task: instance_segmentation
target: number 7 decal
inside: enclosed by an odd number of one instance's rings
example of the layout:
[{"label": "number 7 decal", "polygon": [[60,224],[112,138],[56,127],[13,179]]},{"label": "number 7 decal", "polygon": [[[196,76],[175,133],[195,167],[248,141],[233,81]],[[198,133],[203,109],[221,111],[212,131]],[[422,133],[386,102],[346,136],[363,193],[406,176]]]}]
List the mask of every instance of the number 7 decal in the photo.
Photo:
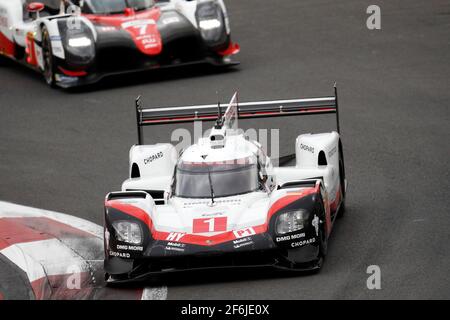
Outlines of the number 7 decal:
[{"label": "number 7 decal", "polygon": [[219,232],[226,231],[227,229],[227,217],[216,217],[214,218],[210,218],[194,219],[193,222],[193,233]]},{"label": "number 7 decal", "polygon": [[146,34],[147,30],[148,24],[143,24],[139,26],[136,26],[135,28],[140,30],[140,35],[142,36]]}]

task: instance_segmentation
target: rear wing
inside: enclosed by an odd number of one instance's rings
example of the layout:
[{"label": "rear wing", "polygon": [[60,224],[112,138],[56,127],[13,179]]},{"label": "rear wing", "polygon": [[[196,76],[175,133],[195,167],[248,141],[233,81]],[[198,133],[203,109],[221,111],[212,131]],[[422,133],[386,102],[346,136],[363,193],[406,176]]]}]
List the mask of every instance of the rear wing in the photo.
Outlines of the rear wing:
[{"label": "rear wing", "polygon": [[[338,134],[340,132],[339,113],[337,87],[335,83],[334,88],[334,95],[326,97],[286,100],[264,101],[237,103],[237,115],[239,120],[244,119],[276,117],[299,116],[309,115],[328,114],[336,114],[336,122]],[[138,144],[143,145],[143,127],[155,125],[186,123],[197,121],[215,121],[223,114],[227,111],[228,107],[215,104],[211,105],[185,106],[177,107],[155,108],[142,108],[141,97],[136,98],[136,115],[138,134]]]}]

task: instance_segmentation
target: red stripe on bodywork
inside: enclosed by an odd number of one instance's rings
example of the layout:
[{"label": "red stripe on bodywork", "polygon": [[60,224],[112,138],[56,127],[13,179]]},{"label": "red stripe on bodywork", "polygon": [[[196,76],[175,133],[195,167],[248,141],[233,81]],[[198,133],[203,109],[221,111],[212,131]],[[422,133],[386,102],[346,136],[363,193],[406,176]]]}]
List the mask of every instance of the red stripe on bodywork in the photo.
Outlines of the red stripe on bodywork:
[{"label": "red stripe on bodywork", "polygon": [[242,118],[248,118],[262,116],[272,116],[270,115],[277,116],[281,116],[297,114],[318,113],[328,113],[336,111],[336,109],[335,108],[323,107],[318,107],[316,108],[309,108],[307,109],[303,108],[299,108],[299,109],[295,111],[291,110],[289,112],[281,113],[278,111],[273,112],[269,111],[263,112],[241,113],[239,113],[239,117]]},{"label": "red stripe on bodywork", "polygon": [[[159,31],[157,27],[157,22],[161,15],[160,8],[157,7],[137,12],[133,10],[127,10],[124,14],[102,15],[92,15],[90,14],[84,15],[90,20],[96,24],[113,27],[124,30],[129,33],[139,50],[143,53],[149,55],[157,55],[161,53],[162,49],[162,39]],[[131,26],[127,28],[123,28],[123,24],[129,22],[137,22],[145,20],[153,20],[155,24],[150,24],[138,26]]]},{"label": "red stripe on bodywork", "polygon": [[86,76],[88,74],[87,72],[83,70],[75,71],[65,69],[59,66],[58,69],[66,75],[72,77],[79,77]]},{"label": "red stripe on bodywork", "polygon": [[313,194],[318,192],[318,188],[308,188],[300,191],[292,192],[291,194],[287,193],[288,194],[284,197],[276,201],[269,210],[267,221],[267,223],[269,222],[271,217],[277,212],[283,208],[296,201],[308,195]]},{"label": "red stripe on bodywork", "polygon": [[146,120],[142,121],[143,124],[164,123],[176,122],[185,121],[192,121],[209,120],[213,120],[217,119],[217,116],[200,116],[196,117],[186,117],[166,118],[162,118],[155,120]]},{"label": "red stripe on bodywork", "polygon": [[147,213],[142,209],[132,205],[122,203],[117,200],[109,200],[111,201],[106,201],[105,206],[108,207],[113,208],[130,215],[144,222],[149,228],[151,231],[153,228],[153,223],[151,219]]},{"label": "red stripe on bodywork", "polygon": [[[211,246],[231,241],[236,239],[236,236],[234,235],[234,231],[229,231],[222,233],[211,236],[206,236],[191,234],[184,234],[182,238],[180,238],[178,242],[189,244],[192,244],[204,246]],[[173,233],[167,232],[153,231],[152,235],[155,240],[168,241],[168,237]],[[253,234],[260,234],[266,232],[267,228],[266,224],[250,227],[256,232]],[[174,240],[169,240],[172,242],[177,242]]]},{"label": "red stripe on bodywork", "polygon": [[26,48],[27,60],[26,58],[27,63],[33,66],[37,66],[38,64],[35,47],[34,33],[32,32],[28,32],[26,38]]},{"label": "red stripe on bodywork", "polygon": [[[276,112],[267,111],[244,113],[243,112],[239,113],[239,118],[251,118],[262,117],[275,116],[273,117],[281,116],[285,116],[303,114],[315,114],[326,113],[326,114],[335,112],[337,108],[331,107],[318,107],[316,108],[310,108],[306,109],[304,108],[300,108],[295,111],[284,112],[274,111]],[[168,117],[151,120],[145,120],[141,121],[141,124],[148,125],[157,124],[172,123],[187,122],[194,121],[198,121],[205,120],[203,121],[213,120],[217,119],[217,116],[204,116],[201,115],[197,116],[188,116],[172,117]]]},{"label": "red stripe on bodywork", "polygon": [[240,51],[240,46],[236,43],[230,42],[230,43],[227,49],[217,52],[220,54],[218,55],[227,56],[234,55],[239,53]]},{"label": "red stripe on bodywork", "polygon": [[11,56],[11,57],[15,55],[15,44],[1,32],[0,33],[0,54]]}]

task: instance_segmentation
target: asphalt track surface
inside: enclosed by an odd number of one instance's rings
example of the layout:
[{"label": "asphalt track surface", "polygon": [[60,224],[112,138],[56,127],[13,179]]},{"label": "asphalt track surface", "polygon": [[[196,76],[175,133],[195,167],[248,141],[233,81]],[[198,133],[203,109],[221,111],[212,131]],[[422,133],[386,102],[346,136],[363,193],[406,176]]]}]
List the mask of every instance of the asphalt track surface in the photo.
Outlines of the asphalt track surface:
[{"label": "asphalt track surface", "polygon": [[[190,68],[112,78],[88,89],[67,92],[48,88],[37,74],[14,64],[0,68],[0,200],[71,214],[102,224],[102,201],[108,191],[117,190],[127,175],[129,147],[136,142],[135,117],[132,100],[141,93],[148,106],[160,106],[216,102],[217,89],[223,101],[228,100],[235,89],[239,89],[241,100],[293,98],[332,94],[332,83],[337,80],[340,95],[341,123],[349,187],[346,217],[338,221],[330,242],[329,254],[322,272],[317,275],[279,275],[269,271],[244,273],[220,272],[183,277],[169,282],[168,299],[247,299],[450,298],[449,268],[450,264],[449,168],[450,40],[450,1],[377,1],[285,0],[269,1],[228,1],[234,37],[241,45],[240,68],[218,73],[208,68]],[[333,120],[308,118],[252,121],[245,126],[259,128],[281,128],[281,153],[293,152],[294,139],[299,133],[332,129]],[[366,8],[371,4],[381,5],[382,30],[371,31],[366,28]],[[368,265],[379,265],[382,273],[382,290],[367,290]],[[155,130],[146,130],[147,141],[169,141],[173,127],[162,127]]]}]

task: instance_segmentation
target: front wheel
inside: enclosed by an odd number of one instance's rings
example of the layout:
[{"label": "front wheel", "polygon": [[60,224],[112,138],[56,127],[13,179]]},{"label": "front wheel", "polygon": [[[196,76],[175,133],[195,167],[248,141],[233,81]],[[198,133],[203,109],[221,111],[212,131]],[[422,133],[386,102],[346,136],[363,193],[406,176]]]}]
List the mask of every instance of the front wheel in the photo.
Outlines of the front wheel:
[{"label": "front wheel", "polygon": [[316,272],[320,272],[321,269],[323,265],[328,249],[328,240],[325,229],[325,222],[324,220],[319,229],[318,240],[319,238],[319,249],[316,266]]},{"label": "front wheel", "polygon": [[2,67],[6,65],[8,61],[7,62],[7,57],[3,56],[4,55],[0,54],[0,67]]},{"label": "front wheel", "polygon": [[55,72],[55,64],[51,44],[50,37],[47,28],[43,26],[42,33],[42,40],[43,38],[42,45],[43,55],[44,67],[43,74],[46,81],[48,85],[52,87],[56,87]]}]

